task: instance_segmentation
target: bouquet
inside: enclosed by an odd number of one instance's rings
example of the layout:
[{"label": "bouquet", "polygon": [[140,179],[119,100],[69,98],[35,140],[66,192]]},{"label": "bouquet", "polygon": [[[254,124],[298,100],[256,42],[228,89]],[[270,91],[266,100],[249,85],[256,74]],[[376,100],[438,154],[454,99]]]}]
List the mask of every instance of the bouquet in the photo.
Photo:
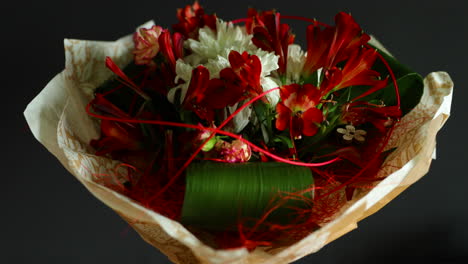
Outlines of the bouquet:
[{"label": "bouquet", "polygon": [[[283,15],[276,11],[248,10],[247,17],[232,21],[225,21],[213,14],[206,14],[201,6],[196,2],[177,11],[178,22],[169,29],[150,22],[138,28],[134,34],[111,43],[65,40],[66,70],[56,76],[26,110],[25,115],[34,134],[89,191],[117,212],[149,243],[163,251],[174,263],[288,263],[315,251],[354,228],[357,222],[375,212],[426,173],[435,152],[435,136],[449,115],[453,83],[445,72],[430,73],[425,79],[400,63],[379,43],[364,32],[351,15],[341,12],[336,15],[334,25],[328,25],[313,19]],[[302,20],[306,25],[306,48],[295,44],[295,35],[286,20]]]}]

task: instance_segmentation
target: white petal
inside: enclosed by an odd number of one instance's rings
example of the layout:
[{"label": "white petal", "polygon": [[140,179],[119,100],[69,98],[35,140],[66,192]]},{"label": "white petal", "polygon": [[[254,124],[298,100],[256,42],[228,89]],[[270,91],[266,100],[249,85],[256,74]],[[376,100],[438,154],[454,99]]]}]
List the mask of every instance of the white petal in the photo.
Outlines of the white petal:
[{"label": "white petal", "polygon": [[346,130],[350,132],[355,132],[355,127],[352,125],[346,125]]},{"label": "white petal", "polygon": [[184,102],[183,101],[187,92],[188,86],[189,83],[184,83],[172,88],[168,91],[167,98],[169,102],[174,103],[176,98],[175,99],[175,95],[178,91],[179,90],[181,91],[180,102]]},{"label": "white petal", "polygon": [[216,59],[209,59],[208,63],[204,66],[209,70],[210,74],[210,78],[219,78],[219,74],[222,69],[226,68],[231,66],[228,60],[224,57],[218,55]]},{"label": "white petal", "polygon": [[[263,90],[263,91],[267,91],[271,89],[275,88],[279,86],[279,81],[278,81],[271,77],[266,77],[261,79],[261,83]],[[268,100],[272,107],[275,107],[276,105],[279,101],[280,95],[279,90],[276,90],[271,92],[266,95],[267,100]]]},{"label": "white petal", "polygon": [[337,132],[343,134],[347,134],[347,130],[343,128],[339,128],[338,127]]},{"label": "white petal", "polygon": [[359,134],[355,135],[354,134],[354,138],[358,141],[360,142],[364,142],[365,141],[365,137],[364,137],[361,135],[357,135]]},{"label": "white petal", "polygon": [[258,56],[261,62],[262,66],[262,71],[261,76],[264,77],[270,75],[271,72],[278,69],[279,67],[278,63],[279,57],[272,52],[267,52],[257,48],[253,48],[255,49],[246,50],[250,53],[249,54]]},{"label": "white petal", "polygon": [[292,44],[288,46],[288,55],[286,72],[288,81],[288,83],[295,83],[299,82],[303,69],[305,61],[305,54],[304,52],[299,45],[295,44]]},{"label": "white petal", "polygon": [[190,64],[184,62],[184,60],[180,59],[178,59],[176,63],[176,75],[175,82],[176,82],[180,79],[184,80],[185,82],[189,82],[191,79],[193,68]]},{"label": "white petal", "polygon": [[363,135],[361,136],[367,135],[367,132],[364,130],[356,130],[355,133],[355,135]]},{"label": "white petal", "polygon": [[348,134],[344,134],[346,135],[343,135],[343,139],[346,139],[344,140],[349,141],[353,139],[353,135]]},{"label": "white petal", "polygon": [[[238,133],[240,132],[248,125],[252,111],[251,107],[246,107],[237,114],[232,120],[234,127],[234,133]],[[239,104],[237,104],[233,107],[228,107],[229,113],[229,115],[233,113],[238,109],[237,105]]]}]

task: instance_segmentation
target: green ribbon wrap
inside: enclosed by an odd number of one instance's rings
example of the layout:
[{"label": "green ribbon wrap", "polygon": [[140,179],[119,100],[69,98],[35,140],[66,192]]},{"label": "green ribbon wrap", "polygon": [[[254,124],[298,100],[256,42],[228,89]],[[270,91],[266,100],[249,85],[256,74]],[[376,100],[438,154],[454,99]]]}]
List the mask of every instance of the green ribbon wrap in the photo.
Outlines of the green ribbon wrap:
[{"label": "green ribbon wrap", "polygon": [[[252,225],[262,217],[273,201],[283,196],[287,193],[296,192],[312,187],[313,183],[312,173],[309,168],[274,162],[230,163],[200,162],[202,163],[193,163],[188,167],[186,177],[186,188],[181,220],[183,224],[190,225],[212,230],[236,230],[239,219],[244,219],[243,223]],[[290,199],[266,219],[269,223],[285,224],[294,218],[294,210],[287,207],[304,208],[312,206],[301,199]],[[307,192],[304,196],[309,198],[313,197],[313,192]]]}]

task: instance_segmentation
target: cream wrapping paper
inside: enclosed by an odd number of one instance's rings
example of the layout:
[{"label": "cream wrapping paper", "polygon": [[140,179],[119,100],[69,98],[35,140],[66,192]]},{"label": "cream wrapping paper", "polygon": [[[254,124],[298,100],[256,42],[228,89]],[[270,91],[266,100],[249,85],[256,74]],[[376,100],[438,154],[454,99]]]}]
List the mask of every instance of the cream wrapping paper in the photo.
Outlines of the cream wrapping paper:
[{"label": "cream wrapping paper", "polygon": [[158,248],[175,263],[187,264],[191,263],[216,264],[220,263],[241,264],[282,264],[292,262],[308,254],[316,252],[329,243],[357,227],[357,222],[376,212],[412,184],[426,174],[435,155],[436,134],[448,118],[451,104],[453,84],[448,74],[444,72],[433,72],[424,79],[424,93],[421,101],[417,107],[404,117],[394,130],[387,148],[398,147],[387,159],[379,172],[379,177],[388,176],[373,188],[363,189],[345,207],[336,218],[317,231],[288,247],[278,248],[258,248],[251,252],[244,249],[216,250],[205,244],[180,224],[142,206],[118,192],[111,184],[105,184],[98,175],[113,175],[125,172],[117,167],[120,162],[93,155],[94,151],[89,145],[90,140],[99,137],[99,126],[98,121],[89,117],[85,111],[85,106],[92,98],[93,90],[113,74],[105,67],[104,60],[108,55],[121,67],[132,61],[133,42],[130,35],[113,42],[88,41],[65,39],[66,66],[64,70],[52,79],[39,95],[27,107],[24,114],[33,134],[50,152],[56,156],[66,169],[78,179],[94,196],[113,209],[133,227],[145,241]]}]

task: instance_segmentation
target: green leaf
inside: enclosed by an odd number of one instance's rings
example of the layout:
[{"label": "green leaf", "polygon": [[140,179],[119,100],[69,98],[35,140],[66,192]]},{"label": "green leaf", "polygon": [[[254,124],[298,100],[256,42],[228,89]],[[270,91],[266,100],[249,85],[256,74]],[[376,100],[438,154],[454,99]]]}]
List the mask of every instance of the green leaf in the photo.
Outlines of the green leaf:
[{"label": "green leaf", "polygon": [[291,139],[288,137],[280,135],[277,135],[275,136],[273,141],[276,142],[285,144],[288,148],[293,148],[293,145]]},{"label": "green leaf", "polygon": [[213,149],[213,148],[217,142],[219,138],[218,137],[214,137],[212,138],[203,146],[202,151],[207,152]]},{"label": "green leaf", "polygon": [[[392,70],[396,78],[398,79],[410,73],[414,73],[414,71],[405,65],[401,64],[398,60],[387,53],[386,52],[371,45],[370,46],[376,49],[382,56],[388,64]],[[374,64],[373,69],[379,72],[384,77],[389,75],[387,68],[381,60],[377,59],[375,63]]]},{"label": "green leaf", "polygon": [[315,86],[318,86],[320,82],[319,77],[318,71],[316,71],[314,72],[308,76],[303,77],[302,81],[303,81],[304,84],[311,84]]},{"label": "green leaf", "polygon": [[[277,201],[287,193],[298,192],[310,188],[314,182],[310,168],[275,162],[224,163],[201,162],[191,164],[187,170],[185,194],[181,218],[181,223],[213,230],[236,230],[239,219],[250,220],[246,225],[253,226],[264,214]],[[302,210],[311,208],[311,203],[305,202],[313,197],[312,191],[288,200],[269,215],[266,221],[270,223],[281,224],[286,224],[298,217],[296,209]]]},{"label": "green leaf", "polygon": [[[423,92],[424,88],[423,79],[419,74],[415,73],[411,73],[402,77],[397,80],[398,89],[400,94],[401,108],[403,116],[410,111],[420,102]],[[389,82],[391,83],[385,88],[381,90],[382,96],[386,105],[397,105],[397,99],[393,82]]]},{"label": "green leaf", "polygon": [[267,145],[273,136],[273,130],[272,123],[274,119],[274,114],[269,104],[267,104],[261,101],[257,101],[253,104],[253,108],[256,115],[260,123],[264,141]]}]

